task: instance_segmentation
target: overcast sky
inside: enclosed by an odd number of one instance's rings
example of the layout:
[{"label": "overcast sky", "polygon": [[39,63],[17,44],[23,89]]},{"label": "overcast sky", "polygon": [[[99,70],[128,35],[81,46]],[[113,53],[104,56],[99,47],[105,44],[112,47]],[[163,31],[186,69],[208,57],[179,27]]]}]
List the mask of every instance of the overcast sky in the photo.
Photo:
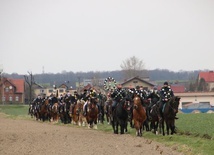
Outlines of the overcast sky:
[{"label": "overcast sky", "polygon": [[167,69],[173,71],[178,71],[182,70],[186,71],[202,69],[214,70],[214,0],[0,0],[0,68],[3,68],[5,73],[12,73],[25,74],[31,70],[33,74],[42,73],[43,69],[47,73],[59,73],[63,71],[83,72],[94,71],[108,71],[121,70],[120,66],[123,61],[133,56],[135,56],[144,62],[146,69]]}]

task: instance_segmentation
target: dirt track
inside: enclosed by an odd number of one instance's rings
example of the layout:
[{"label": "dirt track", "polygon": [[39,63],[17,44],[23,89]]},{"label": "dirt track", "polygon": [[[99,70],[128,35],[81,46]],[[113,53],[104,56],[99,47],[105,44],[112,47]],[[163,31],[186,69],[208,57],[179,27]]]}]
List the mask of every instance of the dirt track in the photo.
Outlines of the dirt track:
[{"label": "dirt track", "polygon": [[74,127],[62,126],[55,125],[48,123],[44,123],[31,120],[15,120],[6,118],[0,113],[0,155],[38,155],[42,154],[47,155],[74,155],[72,154],[81,155],[113,155],[111,154],[120,155],[138,155],[142,154],[147,155],[156,155],[160,154],[165,155],[177,155],[182,153],[176,152],[170,148],[163,145],[159,143],[143,138],[132,136],[127,134],[123,135],[115,135],[112,133],[106,133],[92,129]]}]

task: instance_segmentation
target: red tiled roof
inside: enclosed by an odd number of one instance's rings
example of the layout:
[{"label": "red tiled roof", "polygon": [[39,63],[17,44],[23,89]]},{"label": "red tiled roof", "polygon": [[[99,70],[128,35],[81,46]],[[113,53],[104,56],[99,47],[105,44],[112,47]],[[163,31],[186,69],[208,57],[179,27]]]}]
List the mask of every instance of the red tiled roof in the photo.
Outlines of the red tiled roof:
[{"label": "red tiled roof", "polygon": [[9,80],[13,85],[14,83],[14,85],[16,88],[16,93],[24,93],[24,79],[9,79]]},{"label": "red tiled roof", "polygon": [[174,93],[178,93],[185,92],[185,87],[182,85],[171,85],[171,89],[172,89]]},{"label": "red tiled roof", "polygon": [[[170,85],[172,90],[173,90],[174,93],[181,93],[185,92],[185,87],[182,85]],[[163,86],[158,86],[157,90],[158,89],[159,91],[162,87]]]},{"label": "red tiled roof", "polygon": [[214,82],[214,72],[212,71],[208,72],[200,72],[199,75],[199,79],[203,78],[205,81],[206,82]]}]

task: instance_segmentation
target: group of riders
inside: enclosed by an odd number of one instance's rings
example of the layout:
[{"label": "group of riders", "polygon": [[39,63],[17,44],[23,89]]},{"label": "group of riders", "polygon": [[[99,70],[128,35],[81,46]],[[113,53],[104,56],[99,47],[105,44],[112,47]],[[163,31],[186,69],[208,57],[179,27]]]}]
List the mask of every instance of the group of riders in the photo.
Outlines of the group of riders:
[{"label": "group of riders", "polygon": [[[147,115],[148,118],[151,119],[150,112],[153,106],[158,104],[159,108],[160,119],[162,119],[162,111],[167,101],[174,96],[174,95],[173,91],[168,83],[169,82],[164,82],[164,84],[160,90],[159,90],[155,87],[151,90],[150,91],[146,91],[142,86],[136,86],[136,88],[127,88],[129,89],[124,88],[119,84],[117,85],[115,89],[110,89],[107,94],[104,94],[100,92],[97,92],[94,88],[86,89],[81,93],[80,94],[76,91],[72,94],[69,92],[59,96],[56,94],[52,94],[48,97],[48,101],[50,108],[55,103],[62,104],[66,102],[69,103],[71,108],[70,112],[72,115],[74,105],[76,104],[78,100],[84,100],[83,113],[86,117],[87,113],[87,104],[93,99],[99,110],[99,111],[103,110],[101,108],[101,103],[99,103],[104,101],[105,104],[103,106],[105,107],[107,102],[109,104],[108,100],[112,100],[112,110],[113,112],[118,103],[125,100],[128,101],[132,102],[134,96],[137,95],[141,98],[141,102],[146,109]],[[39,95],[33,101],[31,105],[32,106],[40,105],[47,97],[43,96],[43,97]],[[147,105],[146,106],[144,102],[145,100],[149,100],[149,104]],[[179,119],[176,117],[175,115],[175,119]]]},{"label": "group of riders", "polygon": [[[173,96],[174,98],[174,93],[171,87],[168,83],[169,82],[164,82],[164,84],[160,90],[157,89],[157,87],[155,87],[151,90],[150,91],[146,91],[142,86],[136,86],[136,88],[132,88],[128,89],[128,92],[125,88],[124,90],[121,85],[117,85],[117,88],[109,94],[109,97],[113,99],[112,109],[114,110],[116,106],[119,102],[124,99],[128,101],[132,101],[134,96],[137,95],[140,97],[142,105],[147,108],[146,109],[147,117],[150,119],[152,119],[150,115],[150,112],[152,108],[154,105],[158,105],[159,109],[159,115],[161,120],[162,118],[162,116],[163,110],[167,101],[169,101]],[[149,99],[149,105],[148,102],[145,103],[146,100],[147,102]],[[176,117],[175,115],[175,119],[179,119]],[[148,105],[146,105],[147,103]]]}]

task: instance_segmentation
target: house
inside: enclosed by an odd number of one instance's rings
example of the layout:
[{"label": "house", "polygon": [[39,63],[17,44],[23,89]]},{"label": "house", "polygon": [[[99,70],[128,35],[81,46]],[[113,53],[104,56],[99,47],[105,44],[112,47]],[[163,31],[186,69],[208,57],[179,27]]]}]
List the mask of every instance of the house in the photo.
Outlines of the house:
[{"label": "house", "polygon": [[202,79],[205,81],[207,88],[208,91],[214,91],[214,71],[211,71],[207,72],[199,72],[197,80],[199,84]]},{"label": "house", "polygon": [[24,103],[25,95],[25,83],[24,79],[16,79],[2,78],[0,84],[0,93],[1,101],[4,105],[5,102],[6,104],[9,103]]},{"label": "house", "polygon": [[182,93],[175,93],[174,92],[175,96],[179,96],[181,98],[180,101],[179,109],[206,109],[213,108],[214,106],[214,92],[186,92]]},{"label": "house", "polygon": [[57,87],[53,86],[51,87],[52,86],[47,86],[45,87],[39,84],[35,84],[34,87],[34,92],[35,96],[33,97],[39,96],[37,95],[47,96],[51,96],[49,95],[58,93],[58,96],[62,95],[68,92],[73,93],[74,90],[70,88],[65,84],[64,83],[62,84]]},{"label": "house", "polygon": [[156,85],[148,80],[145,80],[141,78],[138,76],[135,77],[131,78],[121,83],[122,87],[125,88],[136,88],[136,86],[144,86],[142,87],[146,90],[154,89],[152,88]]}]

